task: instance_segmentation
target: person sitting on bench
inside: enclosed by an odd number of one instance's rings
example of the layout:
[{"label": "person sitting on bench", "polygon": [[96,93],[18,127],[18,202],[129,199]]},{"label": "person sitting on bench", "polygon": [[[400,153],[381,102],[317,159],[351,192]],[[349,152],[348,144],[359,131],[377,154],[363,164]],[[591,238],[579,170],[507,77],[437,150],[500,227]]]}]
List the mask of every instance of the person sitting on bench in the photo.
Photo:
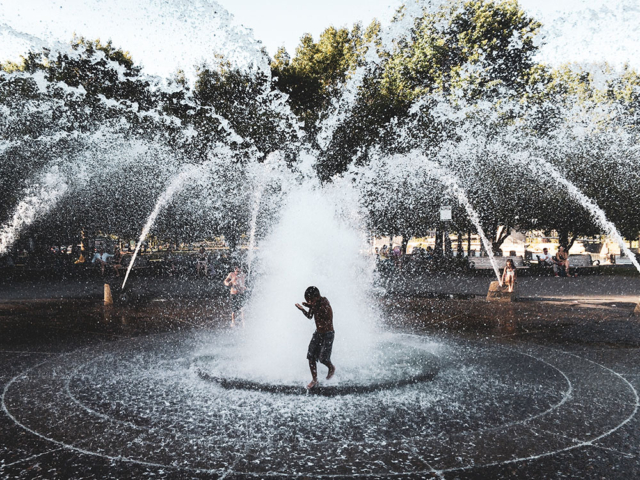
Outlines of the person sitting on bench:
[{"label": "person sitting on bench", "polygon": [[554,262],[552,257],[549,253],[548,248],[543,248],[543,252],[542,255],[537,255],[538,261],[539,266],[549,267],[553,266]]},{"label": "person sitting on bench", "polygon": [[553,260],[554,264],[553,266],[555,275],[557,277],[562,273],[569,275],[569,256],[564,247],[560,246],[556,255]]}]

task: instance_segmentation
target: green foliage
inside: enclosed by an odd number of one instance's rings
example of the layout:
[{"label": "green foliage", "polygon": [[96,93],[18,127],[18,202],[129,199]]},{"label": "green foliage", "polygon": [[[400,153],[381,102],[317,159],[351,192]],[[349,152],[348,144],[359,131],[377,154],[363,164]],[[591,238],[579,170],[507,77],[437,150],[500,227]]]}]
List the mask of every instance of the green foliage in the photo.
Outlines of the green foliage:
[{"label": "green foliage", "polygon": [[501,86],[522,93],[535,66],[533,58],[537,50],[534,40],[541,25],[523,12],[516,1],[479,1],[453,1],[434,13],[426,13],[417,20],[409,38],[399,43],[392,54],[383,77],[383,90],[407,100],[414,100],[426,93],[441,92],[449,94],[461,88],[470,97],[486,96]]},{"label": "green foliage", "polygon": [[[43,172],[57,166],[64,174],[74,176],[71,165],[86,162],[89,179],[81,194],[66,197],[58,203],[55,214],[33,228],[47,228],[51,235],[67,239],[84,228],[104,230],[126,237],[135,236],[170,177],[184,164],[196,164],[211,160],[212,151],[227,146],[225,160],[231,164],[264,157],[269,152],[287,145],[293,137],[291,126],[271,105],[278,93],[270,91],[266,77],[253,72],[243,73],[230,69],[221,60],[219,69],[201,68],[193,92],[180,71],[170,81],[172,89],[157,88],[150,77],[143,76],[128,54],[112,45],[80,38],[73,40],[70,52],[53,54],[47,50],[29,52],[18,66],[4,65],[0,77],[0,145],[7,146],[0,154],[0,217],[6,219],[28,188],[37,188],[37,180]],[[199,223],[200,230],[194,229],[191,234],[224,235],[231,237],[247,229],[247,204],[234,206],[235,215]],[[247,183],[230,167],[226,171],[229,188]],[[164,163],[156,163],[144,152],[157,147]],[[211,187],[205,195],[225,195]],[[122,150],[122,157],[130,157],[125,162],[118,158],[118,150]],[[177,231],[167,228],[164,233],[172,236]],[[234,197],[242,198],[241,192],[235,192]]]},{"label": "green foliage", "polygon": [[194,99],[199,107],[191,118],[198,131],[208,136],[218,130],[220,120],[211,117],[211,113],[228,120],[236,133],[247,140],[247,147],[252,143],[264,155],[276,150],[286,143],[287,137],[278,130],[278,120],[283,120],[277,113],[269,109],[267,102],[259,100],[268,89],[268,79],[264,74],[257,72],[242,72],[231,68],[223,60],[216,69],[205,67],[200,68],[194,88]]},{"label": "green foliage", "polygon": [[364,32],[360,24],[354,25],[352,29],[330,27],[322,32],[316,43],[308,33],[301,38],[295,57],[292,60],[284,48],[280,48],[274,57],[271,66],[275,87],[289,95],[289,99],[292,110],[304,122],[308,131],[315,132],[319,120],[348,77],[354,72],[358,64],[362,62],[366,43],[376,35],[380,25],[374,21]]},{"label": "green foliage", "polygon": [[[542,172],[535,174],[513,163],[513,152],[527,152],[548,160],[606,211],[627,237],[636,237],[640,229],[640,202],[638,197],[637,146],[640,141],[640,74],[627,66],[620,71],[606,64],[589,66],[567,65],[554,69],[535,62],[540,24],[523,11],[515,0],[453,0],[434,10],[425,9],[404,37],[382,48],[379,23],[349,28],[327,28],[317,40],[304,34],[293,58],[282,47],[270,62],[273,81],[260,72],[235,70],[223,57],[198,67],[196,83],[190,85],[183,72],[175,72],[168,89],[159,89],[124,50],[102,41],[73,38],[69,52],[31,51],[18,62],[0,62],[0,145],[9,145],[0,155],[0,218],[6,219],[30,180],[53,162],[63,167],[89,148],[82,138],[106,129],[129,141],[141,140],[171,150],[173,173],[186,163],[205,163],[222,144],[228,157],[223,192],[211,186],[203,195],[239,198],[232,213],[205,226],[186,209],[170,207],[181,228],[168,221],[159,224],[166,235],[195,239],[198,234],[236,236],[247,227],[246,197],[234,187],[244,183],[242,169],[248,161],[262,161],[270,152],[282,151],[293,164],[299,154],[291,118],[274,106],[286,94],[292,111],[304,125],[309,146],[317,150],[317,174],[326,182],[356,166],[359,173],[376,164],[370,178],[361,184],[370,230],[379,234],[423,235],[438,225],[438,209],[445,200],[454,206],[454,226],[459,232],[472,228],[466,213],[419,164],[402,179],[395,178],[395,164],[374,163],[378,159],[416,151],[455,174],[480,215],[481,224],[498,248],[508,229],[555,231],[563,238],[600,233],[589,214]],[[91,226],[134,236],[167,180],[145,165],[129,165],[126,170],[111,173],[109,186],[95,184],[82,200],[64,201],[45,228],[55,230],[54,222],[73,232]],[[352,104],[334,131],[327,147],[321,149],[314,139],[356,72],[363,77]],[[375,48],[380,61],[372,65],[364,61],[369,48]],[[143,179],[150,191],[140,192],[134,179]],[[76,203],[95,206],[100,215]],[[406,13],[400,8],[396,22]]]}]

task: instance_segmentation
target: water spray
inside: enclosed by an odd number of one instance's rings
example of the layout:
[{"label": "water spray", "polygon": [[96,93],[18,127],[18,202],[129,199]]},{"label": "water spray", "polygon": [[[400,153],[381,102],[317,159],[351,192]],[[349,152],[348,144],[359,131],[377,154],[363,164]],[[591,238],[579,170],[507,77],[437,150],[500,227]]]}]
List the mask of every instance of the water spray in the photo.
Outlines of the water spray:
[{"label": "water spray", "polygon": [[153,211],[148,218],[138,241],[133,255],[126,272],[122,286],[122,290],[124,290],[128,277],[134,265],[138,253],[144,240],[155,222],[163,207],[168,204],[174,195],[183,188],[185,182],[194,178],[200,173],[201,169],[194,166],[188,166],[173,179],[158,199]]},{"label": "water spray", "polygon": [[[578,187],[565,177],[561,173],[556,167],[549,162],[539,157],[532,157],[533,160],[550,172],[551,176],[557,184],[566,188],[567,192],[587,210],[595,221],[606,233],[609,236],[615,240],[621,249],[628,257],[639,273],[640,271],[640,264],[636,257],[626,245],[622,236],[612,222],[608,220],[604,211],[590,198],[583,193]],[[524,164],[532,166],[522,159]]]}]

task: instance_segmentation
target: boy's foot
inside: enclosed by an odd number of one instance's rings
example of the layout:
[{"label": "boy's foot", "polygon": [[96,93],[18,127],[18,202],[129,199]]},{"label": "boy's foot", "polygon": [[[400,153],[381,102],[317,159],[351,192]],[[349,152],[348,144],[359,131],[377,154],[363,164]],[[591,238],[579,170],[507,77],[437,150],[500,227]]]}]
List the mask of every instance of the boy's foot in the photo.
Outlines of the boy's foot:
[{"label": "boy's foot", "polygon": [[336,370],[335,366],[332,366],[329,370],[326,379],[329,380],[334,376]]},{"label": "boy's foot", "polygon": [[313,380],[306,386],[307,390],[310,390],[318,386],[318,382],[317,380]]}]

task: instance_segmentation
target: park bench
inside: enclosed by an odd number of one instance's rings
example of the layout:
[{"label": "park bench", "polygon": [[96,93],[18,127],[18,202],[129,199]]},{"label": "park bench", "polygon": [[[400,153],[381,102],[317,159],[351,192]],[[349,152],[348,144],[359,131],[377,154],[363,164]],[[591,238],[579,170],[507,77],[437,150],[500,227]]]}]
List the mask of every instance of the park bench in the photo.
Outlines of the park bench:
[{"label": "park bench", "polygon": [[[503,269],[505,266],[508,259],[512,260],[517,269],[525,269],[529,266],[525,264],[522,256],[496,256],[494,258],[499,269]],[[486,257],[473,257],[469,258],[469,262],[471,267],[477,270],[485,270],[493,268],[491,260],[488,256]]]},{"label": "park bench", "polygon": [[[592,269],[595,267],[600,265],[599,259],[594,262],[590,254],[570,254],[569,257],[569,267],[575,272],[582,269]],[[549,272],[549,273],[553,271],[553,265],[542,265],[538,262],[536,265],[537,271]],[[536,258],[540,255],[534,255]]]},{"label": "park bench", "polygon": [[[594,266],[594,263],[590,254],[574,254],[569,256],[569,264],[570,268],[590,268]],[[600,264],[600,263],[597,259],[595,263],[596,266]]]},{"label": "park bench", "polygon": [[629,257],[625,255],[624,256],[620,255],[615,255],[614,257],[615,261],[615,265],[632,265],[632,261],[631,261],[630,257]]}]

